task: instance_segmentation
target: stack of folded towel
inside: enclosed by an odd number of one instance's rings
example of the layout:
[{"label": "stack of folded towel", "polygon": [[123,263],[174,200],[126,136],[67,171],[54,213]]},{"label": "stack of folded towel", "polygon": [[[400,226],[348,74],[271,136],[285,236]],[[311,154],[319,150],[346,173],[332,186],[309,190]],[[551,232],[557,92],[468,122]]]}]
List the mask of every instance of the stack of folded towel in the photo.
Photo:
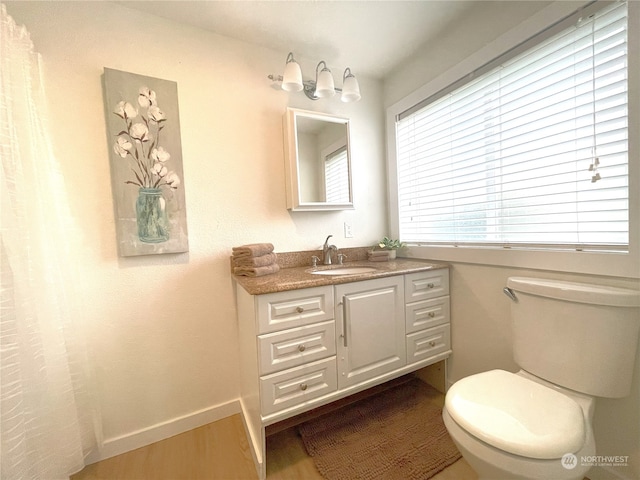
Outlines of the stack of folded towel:
[{"label": "stack of folded towel", "polygon": [[275,273],[279,271],[279,265],[276,263],[277,257],[273,251],[275,247],[270,243],[259,243],[245,245],[238,247],[233,247],[233,253],[232,260],[234,274],[254,277],[266,275]]}]

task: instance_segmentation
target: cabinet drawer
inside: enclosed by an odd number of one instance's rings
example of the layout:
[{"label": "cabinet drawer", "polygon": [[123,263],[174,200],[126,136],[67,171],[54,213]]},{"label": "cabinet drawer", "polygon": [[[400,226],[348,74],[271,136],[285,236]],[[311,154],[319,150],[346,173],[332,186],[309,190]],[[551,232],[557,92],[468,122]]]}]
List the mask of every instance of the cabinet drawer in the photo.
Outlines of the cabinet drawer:
[{"label": "cabinet drawer", "polygon": [[450,322],[450,311],[449,296],[444,296],[432,300],[428,300],[407,304],[405,308],[406,328],[406,333],[408,334]]},{"label": "cabinet drawer", "polygon": [[258,314],[258,333],[262,334],[305,325],[332,319],[334,314],[333,288],[328,286],[288,291],[257,296]]},{"label": "cabinet drawer", "polygon": [[300,365],[334,355],[336,351],[335,334],[335,321],[328,321],[296,328],[258,336],[258,344],[260,367],[260,376]]},{"label": "cabinet drawer", "polygon": [[446,324],[418,332],[407,335],[407,362],[408,364],[420,361],[448,351],[450,348],[450,325]]},{"label": "cabinet drawer", "polygon": [[405,275],[405,302],[408,303],[430,299],[442,296],[449,295],[449,270],[445,268],[430,271],[413,273]]},{"label": "cabinet drawer", "polygon": [[261,414],[265,416],[327,394],[337,390],[336,356],[307,364],[260,378],[261,402]]}]

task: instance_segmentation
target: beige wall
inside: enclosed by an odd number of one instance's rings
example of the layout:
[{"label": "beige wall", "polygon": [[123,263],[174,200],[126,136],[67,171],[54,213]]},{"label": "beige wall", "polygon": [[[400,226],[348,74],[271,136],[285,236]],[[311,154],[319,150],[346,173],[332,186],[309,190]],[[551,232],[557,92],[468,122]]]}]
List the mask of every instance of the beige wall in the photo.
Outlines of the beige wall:
[{"label": "beige wall", "polygon": [[[192,424],[237,410],[238,372],[236,312],[228,259],[233,246],[251,242],[272,241],[278,251],[319,249],[329,233],[339,248],[372,244],[386,232],[383,115],[381,104],[381,83],[361,77],[362,101],[345,105],[336,98],[313,102],[300,94],[290,95],[271,87],[266,75],[281,72],[287,52],[276,52],[131,10],[111,2],[8,2],[7,9],[19,24],[25,24],[43,60],[54,147],[67,183],[72,213],[82,234],[82,247],[75,255],[82,274],[74,288],[85,312],[80,320],[85,327],[95,369],[107,454],[133,447]],[[103,66],[178,82],[178,88],[190,253],[122,258],[117,255],[109,165],[101,78]],[[350,116],[352,131],[355,211],[320,213],[289,213],[285,201],[282,116],[287,106]],[[354,239],[343,238],[343,221],[353,224]],[[303,71],[312,72],[315,65],[302,64]]]}]

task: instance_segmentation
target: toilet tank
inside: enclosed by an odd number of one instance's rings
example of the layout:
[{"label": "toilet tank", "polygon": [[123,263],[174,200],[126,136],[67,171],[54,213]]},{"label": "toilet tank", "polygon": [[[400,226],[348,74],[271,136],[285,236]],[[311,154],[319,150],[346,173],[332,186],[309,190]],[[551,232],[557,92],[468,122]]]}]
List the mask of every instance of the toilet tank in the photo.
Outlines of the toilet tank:
[{"label": "toilet tank", "polygon": [[522,369],[560,386],[595,396],[616,398],[629,396],[633,374],[640,327],[640,292],[628,289],[536,278],[510,277],[506,283],[515,298],[511,303],[513,335],[514,360]]}]

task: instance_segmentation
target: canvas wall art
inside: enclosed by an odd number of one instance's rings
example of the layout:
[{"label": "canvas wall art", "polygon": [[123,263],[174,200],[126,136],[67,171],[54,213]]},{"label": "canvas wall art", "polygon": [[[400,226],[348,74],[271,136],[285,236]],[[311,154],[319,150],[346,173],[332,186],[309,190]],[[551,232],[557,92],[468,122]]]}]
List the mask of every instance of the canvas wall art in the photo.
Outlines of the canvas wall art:
[{"label": "canvas wall art", "polygon": [[176,82],[105,68],[103,81],[116,227],[119,255],[125,256],[188,252],[188,241],[177,89]]}]

